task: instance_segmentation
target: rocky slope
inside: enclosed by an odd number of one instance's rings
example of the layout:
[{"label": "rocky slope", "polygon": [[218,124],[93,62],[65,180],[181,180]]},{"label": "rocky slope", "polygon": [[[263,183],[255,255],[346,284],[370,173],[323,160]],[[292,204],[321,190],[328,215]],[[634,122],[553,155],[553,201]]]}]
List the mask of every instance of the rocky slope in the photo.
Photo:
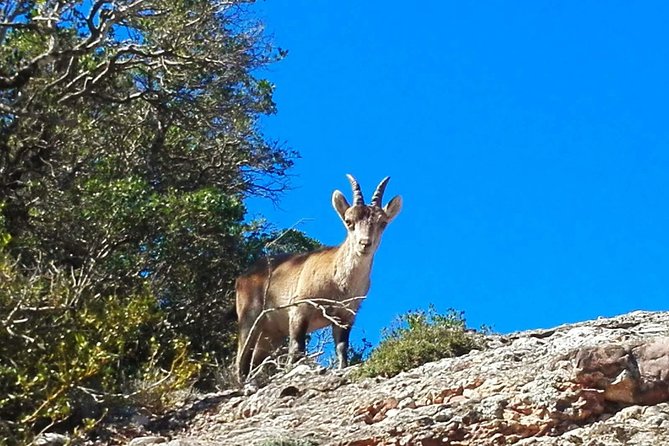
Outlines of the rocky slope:
[{"label": "rocky slope", "polygon": [[488,350],[472,352],[464,356],[431,363],[389,379],[368,379],[353,383],[348,377],[351,371],[337,372],[301,365],[247,397],[240,390],[210,395],[187,410],[174,414],[161,425],[154,423],[154,429],[180,426],[183,430],[152,438],[135,438],[132,445],[168,442],[172,445],[246,445],[281,444],[278,440],[294,440],[290,445],[509,445],[669,445],[669,313],[635,312],[617,317],[490,338]]}]

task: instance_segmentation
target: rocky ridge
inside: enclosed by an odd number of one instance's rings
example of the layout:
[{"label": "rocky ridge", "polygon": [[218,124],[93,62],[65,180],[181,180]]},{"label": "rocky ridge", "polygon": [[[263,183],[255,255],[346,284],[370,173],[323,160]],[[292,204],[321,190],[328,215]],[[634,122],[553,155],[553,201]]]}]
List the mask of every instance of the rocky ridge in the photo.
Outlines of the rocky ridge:
[{"label": "rocky ridge", "polygon": [[162,429],[181,425],[181,431],[134,439],[130,445],[168,443],[172,446],[239,445],[281,444],[279,440],[293,440],[292,445],[342,445],[361,446],[384,445],[582,445],[669,445],[669,312],[635,312],[616,317],[560,326],[553,329],[528,331],[489,338],[488,349],[427,364],[389,379],[381,378],[354,381],[350,379],[351,369],[341,372],[301,364],[250,395],[244,395],[244,391],[230,391],[204,398],[188,409],[163,420]]}]

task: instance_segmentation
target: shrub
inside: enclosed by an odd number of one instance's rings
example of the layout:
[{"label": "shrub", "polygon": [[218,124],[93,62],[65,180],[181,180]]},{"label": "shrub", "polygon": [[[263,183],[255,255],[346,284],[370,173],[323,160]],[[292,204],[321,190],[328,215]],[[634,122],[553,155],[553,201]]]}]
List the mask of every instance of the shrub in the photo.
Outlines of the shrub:
[{"label": "shrub", "polygon": [[28,443],[35,433],[50,427],[63,428],[95,426],[94,420],[102,417],[107,409],[119,403],[126,405],[132,403],[147,406],[154,410],[162,408],[171,391],[188,385],[198,371],[198,366],[188,358],[188,344],[176,336],[168,342],[159,343],[154,335],[163,318],[155,298],[148,291],[126,296],[101,295],[91,289],[84,274],[57,268],[54,264],[37,266],[29,271],[24,270],[7,253],[5,248],[10,239],[0,228],[0,317],[3,327],[0,334],[0,444]]},{"label": "shrub", "polygon": [[379,376],[390,377],[428,362],[434,361],[446,357],[460,356],[474,349],[482,348],[484,344],[482,335],[467,329],[463,313],[451,309],[444,315],[438,314],[432,305],[427,311],[412,311],[399,317],[390,329],[385,329],[380,343],[371,353],[369,357],[354,374],[359,377],[370,377]]}]

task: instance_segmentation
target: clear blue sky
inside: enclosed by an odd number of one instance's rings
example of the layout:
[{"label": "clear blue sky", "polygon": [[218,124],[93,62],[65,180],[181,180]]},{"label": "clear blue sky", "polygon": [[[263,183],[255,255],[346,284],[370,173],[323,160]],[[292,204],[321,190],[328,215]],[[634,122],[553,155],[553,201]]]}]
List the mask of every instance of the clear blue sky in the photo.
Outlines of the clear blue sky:
[{"label": "clear blue sky", "polygon": [[374,2],[335,2],[320,0],[268,0],[255,6],[276,44],[289,50],[288,58],[262,73],[277,85],[278,114],[264,121],[266,135],[286,142],[302,154],[291,174],[293,189],[283,196],[277,209],[269,201],[249,200],[250,214],[261,213],[284,228],[303,218],[312,220],[299,227],[325,244],[339,244],[346,233],[329,200],[336,187],[351,197],[346,172],[358,177],[368,198],[381,177],[392,176],[386,196],[403,195],[404,210],[388,228],[375,260],[372,288],[356,322],[354,340],[364,335],[376,343],[381,328],[405,311],[435,304],[441,312],[451,307],[464,311],[470,325],[490,324],[498,332],[544,327],[639,309],[663,310],[669,303],[669,2],[590,1]]}]

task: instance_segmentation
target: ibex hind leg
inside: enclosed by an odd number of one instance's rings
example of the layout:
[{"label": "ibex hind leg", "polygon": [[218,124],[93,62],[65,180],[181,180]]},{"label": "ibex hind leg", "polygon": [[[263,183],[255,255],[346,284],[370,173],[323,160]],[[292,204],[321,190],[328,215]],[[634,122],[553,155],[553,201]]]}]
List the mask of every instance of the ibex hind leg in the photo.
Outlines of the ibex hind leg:
[{"label": "ibex hind leg", "polygon": [[[271,337],[266,333],[262,333],[260,337],[258,338],[254,348],[251,363],[251,371],[255,370],[258,367],[271,355],[279,351],[284,339],[283,337]],[[272,374],[276,369],[271,365],[266,371]]]},{"label": "ibex hind leg", "polygon": [[289,329],[289,361],[294,362],[295,361],[305,354],[306,348],[306,337],[309,324],[309,320],[300,313],[296,311],[291,314]]},{"label": "ibex hind leg", "polygon": [[238,341],[237,362],[236,360],[238,378],[242,384],[246,379],[250,371],[255,348],[261,333],[259,323],[252,334],[251,330],[256,320],[260,315],[261,311],[244,311],[239,317],[239,323],[240,329]]}]

